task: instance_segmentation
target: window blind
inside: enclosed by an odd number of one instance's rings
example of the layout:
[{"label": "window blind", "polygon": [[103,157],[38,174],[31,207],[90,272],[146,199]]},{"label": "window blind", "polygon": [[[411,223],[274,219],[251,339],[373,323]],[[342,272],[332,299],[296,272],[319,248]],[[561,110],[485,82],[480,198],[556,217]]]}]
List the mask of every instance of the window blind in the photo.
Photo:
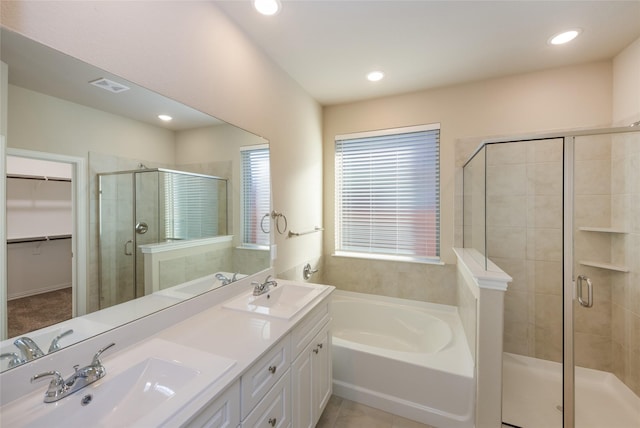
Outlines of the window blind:
[{"label": "window blind", "polygon": [[164,186],[164,220],[166,239],[181,240],[196,239],[206,237],[218,236],[218,205],[219,199],[218,190],[218,179],[165,172],[160,172]]},{"label": "window blind", "polygon": [[[262,220],[265,215],[270,213],[270,181],[269,148],[262,146],[254,148],[246,148],[241,151],[242,209],[242,229],[241,233],[243,244],[266,246],[270,245],[270,237],[269,233],[270,219]],[[261,229],[261,223],[264,227],[265,231]]]},{"label": "window blind", "polygon": [[335,155],[336,177],[336,251],[348,252],[423,258],[439,258],[439,138],[440,132],[439,124],[340,136],[336,137]]}]

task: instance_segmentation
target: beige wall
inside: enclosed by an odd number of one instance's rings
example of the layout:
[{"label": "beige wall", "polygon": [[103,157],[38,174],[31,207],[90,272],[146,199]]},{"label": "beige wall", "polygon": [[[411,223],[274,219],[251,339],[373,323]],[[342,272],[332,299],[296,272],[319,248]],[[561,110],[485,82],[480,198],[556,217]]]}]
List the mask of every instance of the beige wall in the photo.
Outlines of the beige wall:
[{"label": "beige wall", "polygon": [[[338,134],[437,122],[441,122],[441,256],[446,265],[454,263],[452,248],[454,240],[454,193],[456,169],[456,142],[474,137],[521,134],[571,128],[607,126],[611,123],[612,99],[612,62],[599,62],[588,64],[537,72],[349,104],[324,107],[324,176],[325,196],[324,203],[325,230],[324,255],[327,281],[342,288],[424,299],[446,303],[455,298],[455,291],[448,290],[439,280],[444,278],[452,288],[455,280],[455,271],[446,266],[395,263],[395,272],[378,262],[360,261],[353,263],[331,255],[334,250],[334,137]],[[384,282],[383,286],[372,286],[371,280]],[[424,290],[435,285],[438,290]],[[409,278],[411,285],[402,284]]]},{"label": "beige wall", "polygon": [[[260,50],[211,2],[89,2],[63,1],[43,2],[15,1],[1,3],[2,25],[79,59],[86,61],[131,81],[264,137],[270,141],[274,208],[287,215],[291,229],[305,229],[322,224],[322,166],[321,107]],[[283,235],[276,236],[277,251],[276,272],[292,269],[320,256],[321,252],[322,234],[318,233],[290,240]]]},{"label": "beige wall", "polygon": [[640,37],[614,58],[613,63],[613,116],[614,124],[618,126],[626,126],[640,119]]}]

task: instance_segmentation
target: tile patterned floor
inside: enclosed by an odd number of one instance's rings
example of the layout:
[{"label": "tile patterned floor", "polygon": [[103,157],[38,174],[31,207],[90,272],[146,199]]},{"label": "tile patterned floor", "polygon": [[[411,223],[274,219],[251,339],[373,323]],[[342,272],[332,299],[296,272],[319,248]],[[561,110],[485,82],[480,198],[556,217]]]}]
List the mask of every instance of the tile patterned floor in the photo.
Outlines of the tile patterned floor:
[{"label": "tile patterned floor", "polygon": [[330,399],[316,427],[317,428],[434,428],[420,423],[345,399],[333,395]]}]

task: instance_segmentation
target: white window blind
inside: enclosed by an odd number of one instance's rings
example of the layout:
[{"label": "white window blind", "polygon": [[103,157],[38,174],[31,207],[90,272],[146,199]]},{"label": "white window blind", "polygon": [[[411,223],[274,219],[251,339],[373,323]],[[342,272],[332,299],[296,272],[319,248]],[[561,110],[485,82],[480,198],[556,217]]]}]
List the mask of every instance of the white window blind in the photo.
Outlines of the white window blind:
[{"label": "white window blind", "polygon": [[336,252],[341,253],[366,253],[370,255],[381,255],[405,257],[411,259],[439,259],[439,124],[337,136],[335,149],[336,181]]},{"label": "white window blind", "polygon": [[257,146],[253,148],[245,148],[241,149],[242,177],[242,238],[243,244],[266,246],[270,245],[270,218],[262,218],[270,213],[270,177],[269,150],[268,146]]},{"label": "white window blind", "polygon": [[219,195],[218,188],[220,180],[201,176],[164,172],[160,172],[161,179],[164,186],[164,222],[166,239],[175,240],[186,240],[218,236],[218,211]]}]

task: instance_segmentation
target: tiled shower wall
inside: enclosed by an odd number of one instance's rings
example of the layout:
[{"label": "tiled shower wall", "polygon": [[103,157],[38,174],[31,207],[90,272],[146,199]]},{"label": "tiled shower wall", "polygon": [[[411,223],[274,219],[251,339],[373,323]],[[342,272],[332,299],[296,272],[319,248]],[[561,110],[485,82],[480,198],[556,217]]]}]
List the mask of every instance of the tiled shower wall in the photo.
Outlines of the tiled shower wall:
[{"label": "tiled shower wall", "polygon": [[487,247],[488,257],[513,278],[505,295],[504,334],[504,351],[557,361],[562,359],[562,140],[545,141],[493,144],[487,147],[486,187]]},{"label": "tiled shower wall", "polygon": [[611,235],[612,243],[611,262],[628,267],[629,273],[612,273],[612,372],[636,393],[640,396],[640,133],[617,135],[612,142],[612,225],[626,231],[626,233]]}]

